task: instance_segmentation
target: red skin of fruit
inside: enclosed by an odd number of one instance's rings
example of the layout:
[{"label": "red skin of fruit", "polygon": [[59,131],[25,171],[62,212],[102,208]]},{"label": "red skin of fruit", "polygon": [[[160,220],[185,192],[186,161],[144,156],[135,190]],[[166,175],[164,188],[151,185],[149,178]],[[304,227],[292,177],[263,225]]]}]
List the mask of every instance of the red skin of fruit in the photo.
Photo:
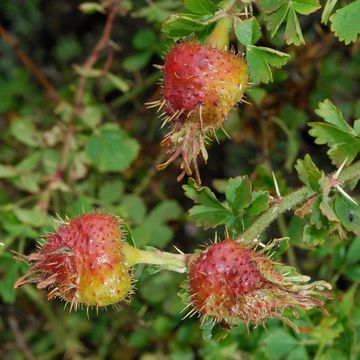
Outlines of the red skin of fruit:
[{"label": "red skin of fruit", "polygon": [[104,306],[116,303],[124,299],[131,289],[131,277],[122,252],[122,230],[120,226],[119,219],[112,215],[97,213],[82,215],[61,226],[55,233],[45,236],[47,243],[41,247],[39,252],[21,257],[32,265],[29,272],[16,281],[15,288],[30,282],[37,282],[37,288],[51,288],[48,298],[60,297],[75,306],[79,303],[89,306]]},{"label": "red skin of fruit", "polygon": [[292,287],[282,274],[275,270],[275,263],[265,256],[256,252],[233,240],[225,240],[209,247],[198,255],[193,256],[189,263],[189,292],[192,304],[198,312],[204,316],[212,316],[225,326],[238,326],[240,322],[245,322],[248,326],[251,322],[256,325],[264,323],[266,318],[277,317],[284,320],[282,313],[285,307],[302,307],[306,309],[322,306],[322,301],[310,296],[311,294],[324,295],[317,292],[306,289]]},{"label": "red skin of fruit", "polygon": [[[165,110],[170,117],[177,111],[184,109],[183,115],[179,119],[180,121],[185,119],[191,111],[199,111],[199,107],[202,106],[202,114],[204,126],[209,125],[216,127],[224,120],[230,110],[241,98],[247,82],[247,72],[244,60],[240,57],[228,52],[219,50],[211,47],[194,42],[185,42],[177,45],[170,50],[166,57],[164,68],[164,90]],[[192,119],[199,123],[199,113]]]},{"label": "red skin of fruit", "polygon": [[229,112],[242,98],[248,79],[246,63],[241,57],[229,52],[223,51],[195,42],[184,42],[173,47],[167,55],[163,67],[164,77],[163,100],[159,102],[164,111],[165,122],[170,124],[170,131],[164,139],[162,145],[170,146],[168,152],[172,155],[168,161],[157,168],[161,169],[165,167],[180,155],[182,159],[181,167],[184,173],[179,177],[179,181],[186,174],[191,176],[193,167],[199,183],[200,177],[198,173],[197,156],[201,154],[206,163],[207,157],[204,139],[210,135],[215,136],[215,130],[221,127]]}]

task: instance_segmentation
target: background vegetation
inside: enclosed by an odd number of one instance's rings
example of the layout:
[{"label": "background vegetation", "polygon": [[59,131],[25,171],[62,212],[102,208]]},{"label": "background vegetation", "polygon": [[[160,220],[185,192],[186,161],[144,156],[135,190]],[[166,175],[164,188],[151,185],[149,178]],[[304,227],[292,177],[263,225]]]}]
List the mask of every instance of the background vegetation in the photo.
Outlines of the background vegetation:
[{"label": "background vegetation", "polygon": [[[137,247],[151,246],[172,251],[174,245],[185,252],[191,252],[214,238],[214,229],[202,230],[187,211],[193,204],[176,181],[176,165],[157,173],[154,166],[164,159],[164,150],[158,144],[165,133],[154,111],[145,108],[144,103],[158,99],[160,95],[159,79],[161,74],[152,64],[159,64],[172,40],[160,28],[167,17],[184,10],[182,2],[173,0],[141,1],[122,0],[111,23],[100,7],[75,1],[2,0],[0,4],[0,226],[0,359],[169,359],[173,360],[268,359],[304,360],[309,359],[360,359],[360,312],[358,287],[360,276],[360,230],[360,213],[352,209],[351,233],[342,238],[336,233],[309,226],[304,233],[305,220],[288,213],[272,224],[267,233],[267,238],[290,236],[290,247],[281,259],[314,279],[325,279],[334,286],[333,299],[326,304],[330,315],[326,317],[313,310],[296,321],[301,333],[295,333],[276,320],[267,322],[267,330],[258,327],[247,334],[245,326],[233,330],[225,340],[215,341],[202,332],[196,319],[183,319],[181,299],[177,295],[183,277],[179,274],[140,267],[136,269],[137,293],[130,304],[122,304],[117,308],[90,314],[90,321],[83,310],[69,314],[58,301],[47,302],[45,294],[28,285],[15,293],[13,286],[16,277],[26,270],[26,265],[15,261],[10,251],[29,252],[35,248],[37,237],[56,227],[56,217],[70,217],[98,208],[119,214],[129,220]],[[287,52],[292,57],[286,66],[272,72],[273,82],[251,87],[247,99],[251,104],[243,104],[231,114],[225,126],[232,140],[219,132],[220,143],[209,147],[209,164],[201,168],[203,185],[210,186],[221,200],[227,178],[248,174],[255,190],[267,190],[276,198],[272,174],[274,170],[282,196],[301,185],[294,168],[295,160],[309,153],[318,167],[328,173],[335,170],[327,154],[327,146],[316,145],[309,133],[308,122],[322,121],[314,112],[320,102],[328,98],[341,110],[350,123],[360,117],[360,60],[359,41],[346,46],[321,21],[321,10],[306,16],[299,16],[305,44],[297,37],[290,46],[283,38],[283,27],[273,38],[265,31],[258,44]],[[223,237],[224,227],[215,229]],[[257,18],[263,24],[263,14]],[[338,8],[347,4],[339,1]],[[352,194],[356,199],[356,187]]]}]

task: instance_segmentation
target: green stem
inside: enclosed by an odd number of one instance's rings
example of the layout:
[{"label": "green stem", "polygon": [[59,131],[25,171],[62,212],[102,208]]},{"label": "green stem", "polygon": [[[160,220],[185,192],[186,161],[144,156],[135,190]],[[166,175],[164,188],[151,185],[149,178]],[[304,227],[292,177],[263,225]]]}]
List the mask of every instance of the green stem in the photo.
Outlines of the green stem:
[{"label": "green stem", "polygon": [[162,268],[182,273],[186,272],[187,268],[187,260],[188,256],[184,254],[176,254],[160,251],[146,251],[137,249],[126,243],[123,250],[126,258],[127,263],[129,267],[133,266],[137,264],[146,264],[157,265]]},{"label": "green stem", "polygon": [[206,44],[214,48],[221,50],[227,50],[229,47],[230,38],[230,34],[232,27],[232,18],[231,16],[227,16],[218,21],[214,29],[206,40]]},{"label": "green stem", "polygon": [[[261,235],[273,221],[277,219],[280,215],[304,202],[317,193],[305,186],[282,198],[281,201],[273,206],[260,216],[258,218],[237,240],[246,244],[250,244],[253,240]],[[338,178],[339,183],[345,183],[360,177],[360,160],[352,165],[342,170]]]}]

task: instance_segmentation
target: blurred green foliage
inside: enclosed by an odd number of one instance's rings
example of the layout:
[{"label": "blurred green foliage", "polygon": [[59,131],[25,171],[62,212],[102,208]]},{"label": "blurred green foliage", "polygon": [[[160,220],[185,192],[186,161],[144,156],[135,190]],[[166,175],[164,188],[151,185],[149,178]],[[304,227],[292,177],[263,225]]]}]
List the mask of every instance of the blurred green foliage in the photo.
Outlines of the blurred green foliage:
[{"label": "blurred green foliage", "polygon": [[[2,0],[0,4],[1,23],[17,40],[17,44],[43,72],[57,90],[61,100],[54,102],[37,82],[29,69],[20,62],[13,50],[0,38],[0,359],[111,359],[230,360],[234,359],[295,360],[355,360],[360,358],[360,295],[358,289],[360,274],[359,209],[342,197],[327,199],[345,229],[353,232],[342,238],[331,226],[331,221],[314,210],[310,220],[288,214],[279,218],[267,231],[267,237],[290,237],[290,247],[281,259],[314,279],[324,278],[333,285],[333,299],[327,303],[328,317],[313,310],[295,321],[301,332],[296,334],[276,320],[267,321],[267,329],[252,329],[248,335],[245,325],[233,330],[225,340],[215,341],[203,335],[196,318],[183,318],[181,299],[177,295],[183,280],[182,275],[139,266],[135,271],[137,292],[131,303],[96,314],[91,311],[89,320],[83,310],[69,314],[58,301],[48,302],[43,292],[27,286],[15,293],[13,285],[17,276],[26,270],[27,265],[14,260],[11,250],[28,253],[36,247],[36,238],[57,226],[56,217],[70,217],[98,208],[120,215],[129,221],[137,247],[151,246],[172,251],[173,245],[188,253],[214,238],[215,229],[201,230],[194,223],[208,227],[226,224],[236,233],[254,220],[242,216],[242,210],[252,208],[253,217],[268,208],[269,196],[276,196],[272,175],[274,171],[282,196],[301,185],[294,170],[294,162],[309,152],[311,158],[296,164],[302,182],[314,184],[304,171],[309,168],[313,176],[322,176],[315,166],[326,172],[334,170],[325,146],[317,146],[308,134],[307,122],[321,123],[314,112],[320,101],[330,98],[348,121],[343,141],[344,148],[352,139],[356,146],[354,157],[359,151],[359,126],[351,120],[360,118],[360,60],[359,41],[347,47],[337,39],[327,26],[320,25],[320,12],[304,17],[318,8],[318,1],[305,1],[309,6],[305,9],[296,1],[282,14],[285,0],[274,10],[269,0],[257,20],[269,30],[260,37],[257,23],[238,24],[238,38],[245,48],[252,51],[255,82],[274,82],[249,88],[248,97],[253,105],[242,105],[232,113],[226,124],[231,140],[219,134],[220,143],[209,149],[211,162],[200,170],[206,187],[199,196],[190,181],[186,188],[186,195],[198,203],[195,208],[174,178],[175,167],[156,174],[154,167],[164,156],[159,143],[166,130],[161,130],[155,112],[144,108],[143,103],[159,98],[158,72],[151,64],[161,63],[163,54],[172,42],[165,33],[179,37],[179,30],[198,31],[200,37],[207,34],[211,25],[197,28],[193,19],[179,24],[168,20],[164,33],[159,30],[170,15],[188,10],[198,16],[210,16],[219,6],[218,0],[199,8],[189,1],[162,0],[156,1],[122,1],[111,39],[98,63],[91,70],[81,67],[102,31],[104,20],[101,7],[88,3],[81,13],[75,1]],[[357,1],[338,4],[343,8],[333,14],[328,0],[326,17],[332,23],[331,29],[348,44],[354,37],[354,28],[338,26]],[[86,78],[83,112],[76,118],[73,136],[67,137],[79,74]],[[312,133],[321,144],[332,143],[323,121]],[[285,64],[284,57],[288,60],[286,67],[272,72],[268,68]],[[104,77],[103,69],[110,58],[111,67]],[[346,189],[356,197],[356,183]],[[346,156],[329,156],[340,164]],[[244,27],[253,30],[245,37],[241,35]],[[204,216],[204,207],[216,217]],[[299,47],[285,45],[302,43],[304,38],[306,44]],[[327,120],[321,107],[317,114]],[[280,52],[271,57],[273,47]],[[216,230],[223,236],[221,227]]]}]

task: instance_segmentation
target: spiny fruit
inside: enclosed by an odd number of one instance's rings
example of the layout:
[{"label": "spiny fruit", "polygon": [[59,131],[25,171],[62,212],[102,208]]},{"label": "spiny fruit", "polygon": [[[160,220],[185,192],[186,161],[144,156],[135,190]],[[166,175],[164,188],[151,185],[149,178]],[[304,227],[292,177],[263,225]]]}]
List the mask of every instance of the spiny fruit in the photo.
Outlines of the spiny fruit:
[{"label": "spiny fruit", "polygon": [[181,167],[183,171],[178,178],[179,181],[186,174],[191,175],[193,167],[198,182],[200,182],[197,159],[200,153],[206,162],[208,157],[205,145],[211,135],[215,135],[216,129],[221,128],[229,112],[242,98],[248,79],[248,74],[245,62],[241,57],[229,52],[220,50],[192,41],[178,44],[170,50],[166,57],[164,66],[162,67],[164,75],[163,99],[157,102],[149,103],[150,106],[159,106],[159,110],[163,109],[164,124],[170,123],[170,131],[163,140],[161,144],[169,147],[170,158],[163,164],[159,165],[157,169],[162,169],[178,157],[182,157]]},{"label": "spiny fruit", "polygon": [[49,288],[48,299],[57,297],[71,303],[71,308],[80,304],[99,307],[117,303],[125,299],[131,291],[132,283],[131,276],[123,254],[124,238],[124,232],[120,219],[112,215],[99,213],[91,213],[82,215],[60,226],[57,231],[44,237],[47,241],[38,251],[27,256],[21,255],[22,259],[32,264],[31,269],[14,284],[16,288],[31,282],[36,282],[38,288]]},{"label": "spiny fruit", "polygon": [[230,327],[237,326],[242,322],[256,325],[263,324],[267,318],[279,318],[288,324],[293,325],[283,314],[285,308],[290,308],[296,317],[296,307],[302,308],[306,310],[317,307],[321,309],[323,302],[312,295],[329,296],[315,289],[322,290],[331,286],[321,281],[310,284],[304,284],[310,278],[302,276],[289,276],[285,272],[289,271],[289,267],[281,266],[265,256],[233,240],[228,239],[212,245],[197,255],[193,255],[189,262],[189,295],[194,308],[192,313],[199,312],[203,317],[212,316],[218,322]]}]

